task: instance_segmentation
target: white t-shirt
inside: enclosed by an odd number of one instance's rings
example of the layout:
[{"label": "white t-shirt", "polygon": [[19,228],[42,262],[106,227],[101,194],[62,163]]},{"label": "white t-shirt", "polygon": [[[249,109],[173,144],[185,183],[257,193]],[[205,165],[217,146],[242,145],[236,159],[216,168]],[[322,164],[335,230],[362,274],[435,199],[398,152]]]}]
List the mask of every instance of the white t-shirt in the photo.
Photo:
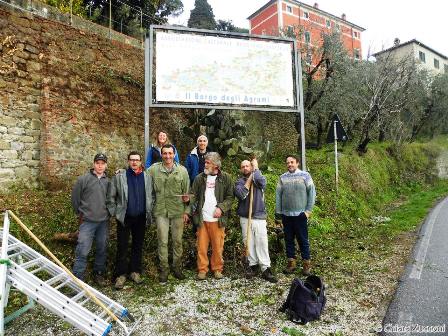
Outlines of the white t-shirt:
[{"label": "white t-shirt", "polygon": [[207,175],[206,187],[205,194],[205,198],[203,207],[202,211],[203,221],[212,222],[218,221],[218,218],[214,218],[213,215],[216,209],[217,201],[215,195],[215,185],[217,176],[215,175],[216,176]]}]

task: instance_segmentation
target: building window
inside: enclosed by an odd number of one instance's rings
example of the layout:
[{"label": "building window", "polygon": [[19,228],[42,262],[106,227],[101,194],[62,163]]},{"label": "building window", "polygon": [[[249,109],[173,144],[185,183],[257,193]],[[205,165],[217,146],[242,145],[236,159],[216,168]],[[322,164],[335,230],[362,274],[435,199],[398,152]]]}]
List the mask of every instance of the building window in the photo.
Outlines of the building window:
[{"label": "building window", "polygon": [[425,53],[421,51],[419,51],[419,60],[423,63],[425,63]]},{"label": "building window", "polygon": [[330,20],[326,19],[326,27],[329,28],[330,28],[331,24]]},{"label": "building window", "polygon": [[292,6],[288,6],[287,4],[286,8],[286,12],[288,13],[292,13]]},{"label": "building window", "polygon": [[448,74],[448,64],[444,64],[444,70],[445,74]]},{"label": "building window", "polygon": [[291,25],[287,27],[287,36],[290,37],[294,37],[294,30],[293,25],[292,27]]},{"label": "building window", "polygon": [[358,32],[354,31],[353,32],[353,36],[356,38],[358,38]]},{"label": "building window", "polygon": [[306,63],[307,65],[311,65],[312,63],[312,54],[309,52],[307,52],[306,57]]},{"label": "building window", "polygon": [[304,12],[303,15],[304,18],[309,19],[309,13],[308,12]]},{"label": "building window", "polygon": [[305,35],[305,43],[310,43],[311,41],[311,37],[310,32],[306,31],[304,37]]},{"label": "building window", "polygon": [[439,64],[439,60],[438,59],[434,59],[434,68],[439,69],[440,65]]},{"label": "building window", "polygon": [[354,49],[354,59],[356,60],[360,60],[360,53],[359,49]]},{"label": "building window", "polygon": [[336,23],[336,26],[335,24],[336,31],[338,31],[339,33],[340,29],[340,25]]}]

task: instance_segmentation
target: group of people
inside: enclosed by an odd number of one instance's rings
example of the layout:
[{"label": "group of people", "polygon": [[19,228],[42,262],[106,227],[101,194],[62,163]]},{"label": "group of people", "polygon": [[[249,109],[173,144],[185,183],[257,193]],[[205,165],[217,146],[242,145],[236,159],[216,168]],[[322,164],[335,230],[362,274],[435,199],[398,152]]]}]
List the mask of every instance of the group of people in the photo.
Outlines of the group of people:
[{"label": "group of people", "polygon": [[[270,282],[278,282],[271,269],[268,245],[265,198],[266,180],[259,168],[256,159],[242,161],[240,165],[241,176],[234,183],[231,175],[221,170],[221,156],[209,150],[207,136],[198,136],[196,147],[187,155],[184,166],[180,164],[177,150],[170,142],[166,132],[158,132],[154,145],[149,148],[145,166],[142,161],[142,154],[132,150],[128,155],[128,169],[119,169],[111,179],[106,175],[107,157],[101,153],[95,155],[92,169],[77,179],[72,192],[72,204],[80,224],[73,271],[74,275],[83,280],[89,254],[94,240],[96,247],[95,259],[93,267],[95,282],[101,286],[106,285],[106,265],[110,218],[115,216],[117,224],[117,246],[114,276],[116,289],[123,288],[128,278],[137,283],[142,283],[142,259],[145,231],[154,218],[157,231],[159,268],[158,279],[161,284],[167,282],[170,273],[179,280],[185,279],[182,263],[183,247],[183,233],[185,225],[191,222],[196,236],[197,260],[197,280],[205,280],[210,270],[215,279],[223,279],[225,228],[228,224],[230,212],[235,196],[238,202],[237,213],[240,220],[243,239],[247,249],[249,266],[246,276],[250,278],[260,273],[261,277]],[[299,161],[296,156],[290,155],[286,158],[287,172],[280,176],[276,190],[276,220],[283,223],[288,264],[283,272],[292,274],[297,268],[295,240],[298,241],[303,264],[302,269],[304,275],[310,274],[310,254],[307,222],[313,208],[315,197],[315,188],[310,174],[299,169]],[[168,244],[170,231],[172,244],[172,263],[170,268],[168,256]],[[129,255],[129,237],[132,238]],[[208,253],[211,244],[211,258]]]}]

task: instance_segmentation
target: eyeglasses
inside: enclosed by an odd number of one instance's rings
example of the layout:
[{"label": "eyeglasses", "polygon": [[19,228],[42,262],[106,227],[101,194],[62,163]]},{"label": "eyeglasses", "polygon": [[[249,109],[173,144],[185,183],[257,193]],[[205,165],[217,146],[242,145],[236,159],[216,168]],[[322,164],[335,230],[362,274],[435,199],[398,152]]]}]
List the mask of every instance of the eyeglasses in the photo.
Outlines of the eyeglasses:
[{"label": "eyeglasses", "polygon": [[128,161],[135,162],[139,162],[142,160],[140,159],[130,159]]}]

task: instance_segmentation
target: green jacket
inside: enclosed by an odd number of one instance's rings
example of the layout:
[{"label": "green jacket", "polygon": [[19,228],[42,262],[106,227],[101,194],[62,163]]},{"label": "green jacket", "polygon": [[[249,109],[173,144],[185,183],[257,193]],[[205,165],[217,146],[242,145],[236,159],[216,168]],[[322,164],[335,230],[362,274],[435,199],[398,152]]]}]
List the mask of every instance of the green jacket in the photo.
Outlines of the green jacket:
[{"label": "green jacket", "polygon": [[[126,169],[120,169],[112,179],[110,187],[108,191],[107,204],[108,209],[111,216],[115,216],[118,221],[123,225],[127,209],[128,199],[128,186],[127,182]],[[151,220],[151,214],[153,202],[152,179],[150,175],[147,172],[143,172],[144,176],[146,201],[146,220],[149,224]]]},{"label": "green jacket", "polygon": [[[230,174],[221,171],[217,174],[215,189],[215,195],[217,202],[217,207],[221,209],[223,213],[218,221],[220,227],[225,227],[227,224],[234,197],[234,184]],[[202,214],[202,210],[205,200],[205,194],[207,175],[202,173],[195,177],[192,187],[193,202],[191,214],[195,219],[199,226],[203,226]]]},{"label": "green jacket", "polygon": [[182,202],[182,197],[178,195],[188,194],[190,182],[188,173],[185,167],[174,162],[173,171],[169,174],[161,161],[154,164],[147,170],[152,178],[153,180],[153,191],[155,195],[155,203],[153,207],[153,213],[155,217],[160,217],[175,218],[182,217],[183,214],[190,212],[189,206]]}]

